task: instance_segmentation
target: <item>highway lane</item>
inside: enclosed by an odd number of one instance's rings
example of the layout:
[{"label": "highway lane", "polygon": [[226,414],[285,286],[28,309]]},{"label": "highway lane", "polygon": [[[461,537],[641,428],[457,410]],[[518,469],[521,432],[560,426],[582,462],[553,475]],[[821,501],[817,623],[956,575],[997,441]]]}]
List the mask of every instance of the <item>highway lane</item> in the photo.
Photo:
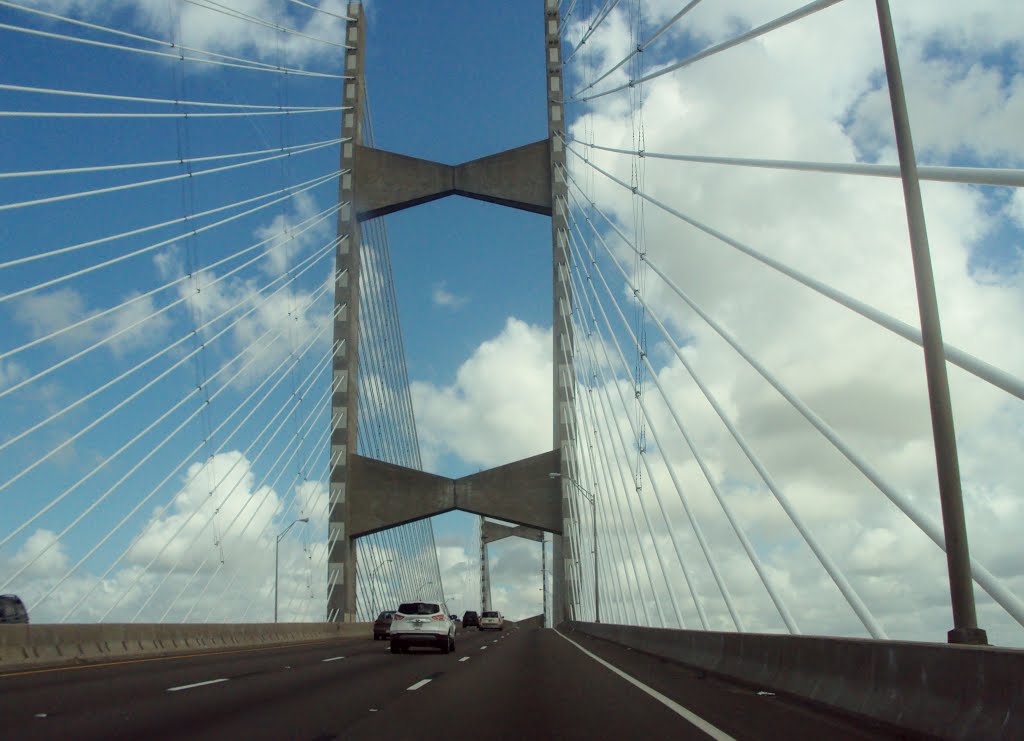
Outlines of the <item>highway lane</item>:
[{"label": "highway lane", "polygon": [[554,631],[531,628],[502,632],[459,631],[456,654],[444,655],[425,649],[402,655],[390,655],[387,642],[348,639],[295,646],[0,677],[0,727],[5,737],[21,739],[174,739],[382,739],[455,739],[480,735],[492,739],[710,738],[670,705],[673,700],[731,738],[842,739],[899,738],[883,729],[831,716],[802,704],[713,680],[681,667],[599,641],[572,635],[571,639],[670,699],[669,706],[599,663]]}]

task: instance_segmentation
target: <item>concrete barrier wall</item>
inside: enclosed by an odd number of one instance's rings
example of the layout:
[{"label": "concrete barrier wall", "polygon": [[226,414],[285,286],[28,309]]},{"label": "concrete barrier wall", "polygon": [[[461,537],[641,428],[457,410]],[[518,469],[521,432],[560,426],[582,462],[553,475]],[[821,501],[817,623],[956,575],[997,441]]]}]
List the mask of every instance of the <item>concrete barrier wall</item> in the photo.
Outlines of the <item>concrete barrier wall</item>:
[{"label": "concrete barrier wall", "polygon": [[337,638],[372,638],[372,623],[258,623],[254,624],[144,624],[0,625],[0,671],[31,668],[36,666],[68,664],[248,647]]},{"label": "concrete barrier wall", "polygon": [[570,622],[559,626],[568,633],[577,631],[765,689],[793,695],[845,712],[877,719],[906,729],[950,739],[1024,739],[1024,650],[939,644],[800,636],[703,632]]}]

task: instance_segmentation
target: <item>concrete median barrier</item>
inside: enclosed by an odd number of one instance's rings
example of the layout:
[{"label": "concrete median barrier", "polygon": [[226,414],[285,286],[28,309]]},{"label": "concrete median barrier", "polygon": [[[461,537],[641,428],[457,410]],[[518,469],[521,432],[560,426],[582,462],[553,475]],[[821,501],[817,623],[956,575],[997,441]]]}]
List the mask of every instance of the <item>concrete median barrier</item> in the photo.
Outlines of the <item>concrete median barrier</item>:
[{"label": "concrete median barrier", "polygon": [[1024,739],[1024,650],[910,642],[804,636],[702,632],[574,622],[568,622],[559,627],[570,636],[575,631],[699,669],[757,688],[794,696],[842,712],[870,718],[918,733],[953,739]]},{"label": "concrete median barrier", "polygon": [[0,625],[0,671],[60,665],[230,649],[235,649],[341,638],[372,638],[372,623],[256,623],[252,624],[146,624]]}]

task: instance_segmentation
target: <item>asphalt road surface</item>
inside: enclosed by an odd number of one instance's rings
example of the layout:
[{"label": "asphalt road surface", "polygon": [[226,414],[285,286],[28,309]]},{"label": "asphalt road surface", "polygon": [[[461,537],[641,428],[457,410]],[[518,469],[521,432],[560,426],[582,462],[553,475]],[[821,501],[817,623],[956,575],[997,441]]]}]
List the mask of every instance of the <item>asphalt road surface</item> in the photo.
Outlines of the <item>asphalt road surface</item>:
[{"label": "asphalt road surface", "polygon": [[280,647],[232,651],[0,675],[0,737],[14,739],[287,739],[325,741],[332,739],[414,740],[517,739],[815,739],[912,738],[751,688],[731,685],[686,668],[578,634],[565,637],[553,630],[511,627],[504,632],[459,631],[454,655],[423,648],[399,655],[390,654],[387,642],[347,639]]}]

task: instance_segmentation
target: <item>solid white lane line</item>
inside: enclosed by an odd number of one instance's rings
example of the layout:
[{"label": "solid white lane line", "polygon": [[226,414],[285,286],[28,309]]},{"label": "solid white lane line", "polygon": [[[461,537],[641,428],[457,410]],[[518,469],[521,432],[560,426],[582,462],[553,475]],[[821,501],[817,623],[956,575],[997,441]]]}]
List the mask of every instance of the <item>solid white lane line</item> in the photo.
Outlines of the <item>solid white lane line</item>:
[{"label": "solid white lane line", "polygon": [[724,732],[664,695],[653,689],[597,656],[566,636],[556,629],[556,634],[560,636],[585,654],[635,686],[679,715],[717,741],[736,741],[733,737]]},{"label": "solid white lane line", "polygon": [[173,692],[190,689],[202,686],[225,682],[230,680],[226,678],[220,678],[218,679],[210,680],[191,684],[173,687],[166,690],[168,692]]},{"label": "solid white lane line", "polygon": [[339,656],[335,657],[322,659],[322,662],[330,662],[343,659],[346,658],[343,656]]},{"label": "solid white lane line", "polygon": [[459,660],[460,664],[462,662],[468,661],[471,657],[465,656],[467,657],[460,658]]},{"label": "solid white lane line", "polygon": [[407,688],[407,690],[412,691],[417,690],[432,681],[429,677],[428,679],[423,679]]}]

